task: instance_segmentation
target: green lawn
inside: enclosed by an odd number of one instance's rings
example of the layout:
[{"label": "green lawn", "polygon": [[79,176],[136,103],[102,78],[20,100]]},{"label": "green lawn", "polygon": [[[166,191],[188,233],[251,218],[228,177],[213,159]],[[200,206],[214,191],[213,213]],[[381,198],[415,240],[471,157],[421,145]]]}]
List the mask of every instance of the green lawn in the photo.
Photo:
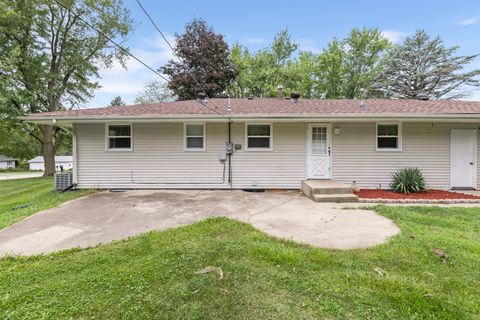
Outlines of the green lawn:
[{"label": "green lawn", "polygon": [[[28,178],[26,179],[4,180],[0,181],[0,229],[12,224],[25,217],[42,210],[58,206],[60,203],[86,195],[93,192],[92,190],[85,190],[61,193],[54,192],[53,187],[53,178]],[[28,205],[27,207],[13,210],[13,208],[24,205]]]},{"label": "green lawn", "polygon": [[[214,218],[191,225],[162,232],[151,232],[123,241],[86,250],[74,250],[51,255],[26,258],[5,258],[0,261],[0,318],[17,319],[91,318],[104,319],[122,318],[201,319],[465,319],[480,319],[480,209],[417,207],[382,207],[377,208],[379,213],[394,220],[403,231],[387,244],[364,250],[339,251],[318,249],[272,238],[246,224],[224,218]],[[224,273],[223,280],[215,273],[199,275],[194,273],[207,266],[221,267]],[[434,254],[431,249],[440,249],[449,256],[448,261]]]}]

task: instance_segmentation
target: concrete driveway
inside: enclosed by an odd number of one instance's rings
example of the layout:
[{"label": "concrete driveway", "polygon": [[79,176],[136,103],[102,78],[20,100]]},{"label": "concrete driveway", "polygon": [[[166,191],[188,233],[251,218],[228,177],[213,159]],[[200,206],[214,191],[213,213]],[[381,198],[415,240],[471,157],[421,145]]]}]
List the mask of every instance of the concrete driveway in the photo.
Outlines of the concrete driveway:
[{"label": "concrete driveway", "polygon": [[256,228],[274,236],[324,248],[346,249],[363,248],[380,244],[400,231],[392,221],[369,210],[353,209],[341,209],[347,205],[328,203],[316,203],[305,197],[298,191],[274,191],[262,193],[251,193],[238,190],[229,191],[159,190],[136,190],[123,192],[101,192],[65,203],[56,208],[43,211],[0,231],[0,255],[11,254],[31,255],[78,247],[83,248],[124,238],[148,231],[164,229],[192,223],[212,216],[225,216],[252,224]]},{"label": "concrete driveway", "polygon": [[0,173],[0,180],[6,180],[19,179],[30,178],[39,177],[43,176],[43,172],[39,172],[35,171],[33,172],[4,172]]}]

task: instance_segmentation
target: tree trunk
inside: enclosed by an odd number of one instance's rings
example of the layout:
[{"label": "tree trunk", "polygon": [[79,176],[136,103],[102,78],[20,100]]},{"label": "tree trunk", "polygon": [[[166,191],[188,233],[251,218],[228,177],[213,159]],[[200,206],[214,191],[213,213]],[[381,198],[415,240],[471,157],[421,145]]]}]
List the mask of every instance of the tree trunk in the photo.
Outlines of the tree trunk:
[{"label": "tree trunk", "polygon": [[43,142],[42,143],[42,152],[44,160],[44,165],[45,169],[44,172],[44,176],[53,176],[55,172],[55,151],[53,141],[53,126],[49,125],[41,125],[42,133],[43,133],[42,138]]}]

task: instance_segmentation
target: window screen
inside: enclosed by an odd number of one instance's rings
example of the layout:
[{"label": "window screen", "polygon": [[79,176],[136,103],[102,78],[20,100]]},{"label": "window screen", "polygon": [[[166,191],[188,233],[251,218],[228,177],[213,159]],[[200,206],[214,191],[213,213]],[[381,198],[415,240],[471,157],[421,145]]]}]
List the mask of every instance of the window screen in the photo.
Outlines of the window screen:
[{"label": "window screen", "polygon": [[111,149],[127,149],[125,150],[131,149],[132,144],[131,137],[131,125],[108,125],[108,148]]},{"label": "window screen", "polygon": [[377,149],[399,149],[399,124],[377,124]]},{"label": "window screen", "polygon": [[186,142],[186,149],[192,149],[203,150],[204,148],[204,125],[202,124],[187,124],[185,130],[186,138],[185,136]]},{"label": "window screen", "polygon": [[247,149],[271,149],[271,126],[268,124],[252,124],[247,126]]}]

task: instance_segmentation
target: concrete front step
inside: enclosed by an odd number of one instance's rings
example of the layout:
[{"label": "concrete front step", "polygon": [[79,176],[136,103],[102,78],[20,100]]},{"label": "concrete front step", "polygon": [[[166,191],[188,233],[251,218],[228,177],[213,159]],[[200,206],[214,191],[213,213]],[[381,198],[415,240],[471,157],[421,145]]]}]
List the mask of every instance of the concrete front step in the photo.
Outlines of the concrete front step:
[{"label": "concrete front step", "polygon": [[342,203],[353,202],[357,202],[359,201],[358,197],[354,194],[313,194],[311,198],[313,201],[318,202],[331,202]]},{"label": "concrete front step", "polygon": [[352,188],[346,184],[333,180],[303,180],[302,183],[302,191],[308,196],[315,194],[352,194]]},{"label": "concrete front step", "polygon": [[351,187],[341,182],[333,180],[303,180],[302,183],[302,190],[304,194],[313,200],[319,202],[358,202],[358,197],[354,195]]}]

